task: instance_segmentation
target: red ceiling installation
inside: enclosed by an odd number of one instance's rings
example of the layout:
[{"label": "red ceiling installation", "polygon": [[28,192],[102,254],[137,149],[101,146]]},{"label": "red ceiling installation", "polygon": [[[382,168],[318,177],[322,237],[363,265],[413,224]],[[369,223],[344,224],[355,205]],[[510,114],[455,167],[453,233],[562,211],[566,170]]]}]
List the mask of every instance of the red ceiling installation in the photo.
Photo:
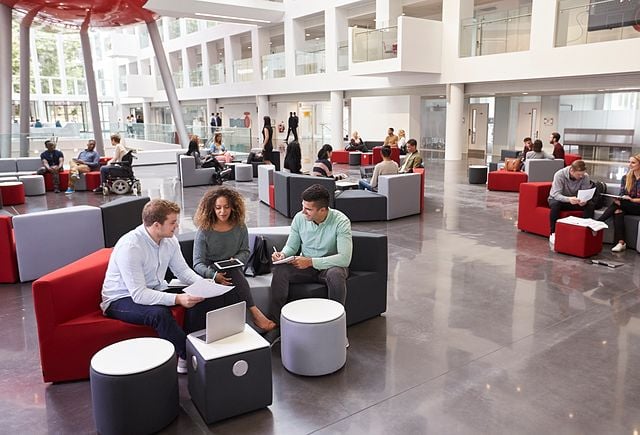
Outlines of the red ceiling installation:
[{"label": "red ceiling installation", "polygon": [[0,0],[0,4],[4,4],[25,14],[40,8],[37,18],[49,22],[66,24],[80,27],[88,16],[90,27],[110,27],[127,25],[157,19],[154,13],[142,7],[148,0],[67,0]]}]

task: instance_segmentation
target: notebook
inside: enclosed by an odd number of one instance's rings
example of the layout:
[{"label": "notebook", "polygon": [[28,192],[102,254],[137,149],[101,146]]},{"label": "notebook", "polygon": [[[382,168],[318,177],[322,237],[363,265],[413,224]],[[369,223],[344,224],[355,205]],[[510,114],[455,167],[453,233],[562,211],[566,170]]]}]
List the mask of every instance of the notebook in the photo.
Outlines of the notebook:
[{"label": "notebook", "polygon": [[206,320],[206,327],[203,334],[198,335],[195,337],[208,344],[216,341],[244,331],[246,316],[246,303],[243,301],[238,303],[207,312]]}]

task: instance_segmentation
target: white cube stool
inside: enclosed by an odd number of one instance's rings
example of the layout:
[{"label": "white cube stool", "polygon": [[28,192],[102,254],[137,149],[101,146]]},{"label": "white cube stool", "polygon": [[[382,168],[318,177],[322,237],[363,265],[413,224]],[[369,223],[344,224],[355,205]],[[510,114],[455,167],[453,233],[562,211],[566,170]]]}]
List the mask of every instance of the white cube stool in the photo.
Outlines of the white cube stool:
[{"label": "white cube stool", "polygon": [[250,164],[244,164],[240,163],[235,165],[235,181],[244,182],[253,180],[253,166]]},{"label": "white cube stool", "polygon": [[45,194],[45,186],[44,177],[41,175],[22,175],[18,178],[23,182],[26,196],[36,196]]},{"label": "white cube stool", "polygon": [[6,176],[4,177],[0,177],[0,182],[17,182],[18,180],[19,179],[15,176]]},{"label": "white cube stool", "polygon": [[282,308],[281,315],[281,355],[283,366],[289,371],[296,374],[308,376],[318,376],[332,373],[340,369],[346,363],[346,314],[343,305],[333,300],[317,298],[309,298],[294,301],[289,303]]},{"label": "white cube stool", "polygon": [[126,340],[107,346],[95,354],[91,359],[90,378],[94,417],[98,434],[121,434],[125,433],[146,434],[156,432],[168,425],[177,417],[179,410],[179,399],[176,356],[173,344],[166,340],[152,337],[145,337]]}]

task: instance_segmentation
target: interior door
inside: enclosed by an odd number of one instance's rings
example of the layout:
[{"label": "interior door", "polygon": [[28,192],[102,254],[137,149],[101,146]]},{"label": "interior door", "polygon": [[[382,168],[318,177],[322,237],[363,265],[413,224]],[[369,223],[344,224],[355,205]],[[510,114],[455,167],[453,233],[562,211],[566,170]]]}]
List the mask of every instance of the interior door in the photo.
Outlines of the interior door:
[{"label": "interior door", "polygon": [[480,104],[474,104],[469,104],[469,113],[468,118],[469,122],[468,135],[468,158],[477,158],[484,159],[487,151],[488,127],[488,118],[489,104],[484,103]]},{"label": "interior door", "polygon": [[516,147],[519,151],[522,147],[524,137],[530,137],[534,140],[539,139],[540,127],[540,102],[524,102],[519,104],[518,110],[517,133],[516,131],[517,136],[515,141]]}]

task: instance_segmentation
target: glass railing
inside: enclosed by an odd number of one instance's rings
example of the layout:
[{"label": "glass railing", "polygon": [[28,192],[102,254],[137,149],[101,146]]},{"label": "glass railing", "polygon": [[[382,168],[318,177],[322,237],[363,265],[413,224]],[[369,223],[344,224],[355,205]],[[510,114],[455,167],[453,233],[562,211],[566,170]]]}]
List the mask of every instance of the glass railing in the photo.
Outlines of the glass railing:
[{"label": "glass railing", "polygon": [[460,57],[469,57],[529,50],[531,23],[531,7],[523,7],[516,9],[498,12],[480,17],[462,20],[460,43]]},{"label": "glass railing", "polygon": [[234,82],[245,82],[253,80],[253,62],[252,58],[247,58],[233,61]]},{"label": "glass railing", "polygon": [[262,56],[262,79],[264,80],[285,77],[286,73],[285,58],[285,53],[276,53]]},{"label": "glass railing", "polygon": [[220,62],[220,63],[209,66],[209,84],[212,85],[220,84],[225,82],[224,62]]},{"label": "glass railing", "polygon": [[348,70],[348,41],[339,41],[337,48],[337,71],[344,71]]},{"label": "glass railing", "polygon": [[397,26],[372,30],[353,28],[352,41],[353,41],[352,58],[354,63],[380,60],[393,58],[397,58],[398,38],[398,30]]},{"label": "glass railing", "polygon": [[[555,42],[555,47],[569,46],[608,41],[636,38],[640,37],[640,32],[633,27],[638,23],[637,2],[621,2],[617,0],[561,0],[558,5],[558,9]],[[615,7],[616,13],[605,13],[611,6]]]},{"label": "glass railing", "polygon": [[296,75],[303,75],[323,73],[326,72],[325,63],[325,50],[323,49],[312,51],[296,51]]},{"label": "glass railing", "polygon": [[178,71],[172,72],[172,75],[175,86],[177,89],[182,88],[183,88],[183,82],[184,78],[182,69]]},{"label": "glass railing", "polygon": [[201,67],[197,67],[189,72],[190,86],[191,87],[199,87],[203,86],[202,69]]}]

